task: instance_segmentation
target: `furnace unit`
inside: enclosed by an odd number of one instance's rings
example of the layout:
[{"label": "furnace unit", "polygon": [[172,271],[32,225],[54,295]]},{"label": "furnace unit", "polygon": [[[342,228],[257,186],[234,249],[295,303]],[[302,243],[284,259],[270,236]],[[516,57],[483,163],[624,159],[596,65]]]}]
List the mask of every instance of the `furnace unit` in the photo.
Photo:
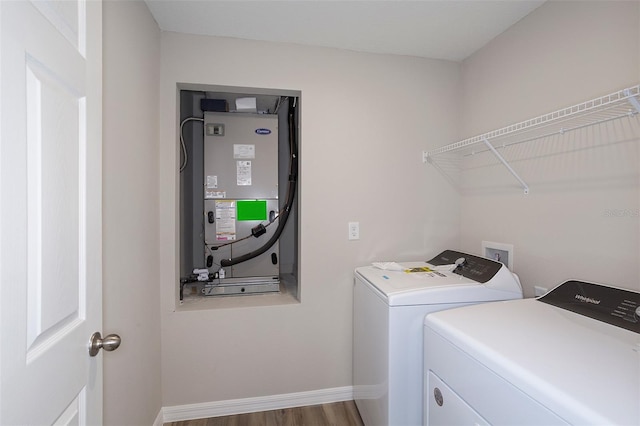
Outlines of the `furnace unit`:
[{"label": "furnace unit", "polygon": [[278,225],[279,206],[278,193],[278,115],[238,113],[208,113],[204,114],[204,182],[205,264],[215,279],[205,285],[203,291],[205,295],[247,294],[279,291],[279,245],[278,240],[265,251],[255,257],[230,266],[221,266],[229,259],[233,259],[260,251],[273,235]]}]

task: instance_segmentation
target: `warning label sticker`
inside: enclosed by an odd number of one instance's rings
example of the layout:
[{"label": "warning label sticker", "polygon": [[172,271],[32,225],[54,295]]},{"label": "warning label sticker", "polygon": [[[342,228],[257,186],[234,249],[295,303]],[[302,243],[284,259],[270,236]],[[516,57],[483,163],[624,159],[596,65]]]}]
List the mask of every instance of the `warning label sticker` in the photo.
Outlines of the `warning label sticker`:
[{"label": "warning label sticker", "polygon": [[251,161],[237,161],[237,186],[252,186],[252,179]]},{"label": "warning label sticker", "polygon": [[255,159],[255,145],[249,144],[233,144],[234,154],[234,159]]},{"label": "warning label sticker", "polygon": [[236,201],[221,200],[215,202],[216,226],[216,241],[228,241],[236,239]]}]

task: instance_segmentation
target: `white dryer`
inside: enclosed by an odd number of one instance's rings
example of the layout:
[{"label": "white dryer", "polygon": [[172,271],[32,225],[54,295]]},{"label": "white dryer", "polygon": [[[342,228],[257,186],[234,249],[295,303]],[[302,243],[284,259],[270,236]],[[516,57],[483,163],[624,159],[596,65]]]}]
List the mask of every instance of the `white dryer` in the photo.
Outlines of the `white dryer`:
[{"label": "white dryer", "polygon": [[640,293],[571,279],[540,298],[478,305],[428,315],[425,320],[425,393],[425,425],[567,425],[640,425]]},{"label": "white dryer", "polygon": [[422,421],[423,318],[428,313],[461,306],[491,301],[523,298],[519,280],[502,263],[456,251],[446,250],[427,262],[401,263],[401,270],[385,270],[370,266],[357,268],[355,272],[354,297],[353,375],[354,397],[357,407],[366,426],[407,426],[420,425]]}]

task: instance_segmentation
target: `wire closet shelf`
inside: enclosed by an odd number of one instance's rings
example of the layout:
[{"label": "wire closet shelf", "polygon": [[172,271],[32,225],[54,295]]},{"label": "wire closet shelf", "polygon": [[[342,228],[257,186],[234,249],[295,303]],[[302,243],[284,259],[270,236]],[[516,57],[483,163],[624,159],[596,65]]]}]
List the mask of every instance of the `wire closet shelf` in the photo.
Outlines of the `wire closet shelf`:
[{"label": "wire closet shelf", "polygon": [[604,96],[520,122],[444,146],[432,151],[423,151],[423,162],[428,162],[437,166],[436,161],[439,156],[454,154],[459,157],[467,157],[486,152],[491,152],[521,184],[526,195],[529,191],[528,186],[502,156],[498,150],[514,145],[533,141],[555,135],[562,134],[587,127],[627,117],[633,117],[640,113],[640,84]]}]

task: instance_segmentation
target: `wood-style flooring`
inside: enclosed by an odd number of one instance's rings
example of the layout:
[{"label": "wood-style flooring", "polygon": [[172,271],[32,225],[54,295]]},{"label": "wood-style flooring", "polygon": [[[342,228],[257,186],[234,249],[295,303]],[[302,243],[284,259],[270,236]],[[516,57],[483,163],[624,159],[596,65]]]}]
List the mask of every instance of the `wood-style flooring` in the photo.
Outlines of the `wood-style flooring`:
[{"label": "wood-style flooring", "polygon": [[275,410],[203,419],[166,423],[165,426],[364,426],[354,401],[344,401],[335,403]]}]

